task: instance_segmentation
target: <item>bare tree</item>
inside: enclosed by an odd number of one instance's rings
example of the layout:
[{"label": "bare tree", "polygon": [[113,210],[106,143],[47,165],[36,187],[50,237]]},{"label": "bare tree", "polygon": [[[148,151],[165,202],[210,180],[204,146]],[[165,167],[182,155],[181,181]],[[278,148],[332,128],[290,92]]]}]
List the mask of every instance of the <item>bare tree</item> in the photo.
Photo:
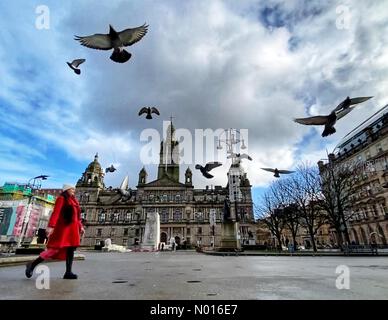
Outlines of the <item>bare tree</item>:
[{"label": "bare tree", "polygon": [[288,180],[288,182],[283,184],[282,190],[287,194],[287,198],[290,199],[297,211],[298,215],[301,219],[301,223],[307,230],[309,234],[313,249],[316,253],[317,250],[315,240],[315,236],[320,227],[327,222],[325,214],[319,205],[321,200],[320,185],[320,178],[317,166],[313,167],[307,164],[301,164],[296,171]]},{"label": "bare tree", "polygon": [[284,228],[284,216],[281,209],[281,203],[279,200],[279,191],[273,183],[269,188],[269,189],[261,198],[258,205],[255,205],[255,214],[258,219],[265,223],[273,236],[277,238],[278,244],[278,249],[281,250],[281,240],[282,232]]},{"label": "bare tree", "polygon": [[297,205],[293,204],[288,204],[290,205],[285,206],[283,210],[284,216],[284,220],[285,226],[290,230],[293,242],[293,244],[296,251],[297,249],[296,242],[296,237],[300,228],[301,220]]},{"label": "bare tree", "polygon": [[344,241],[350,243],[349,233],[347,229],[347,221],[354,215],[350,209],[352,204],[351,201],[351,187],[353,178],[355,171],[361,168],[358,166],[353,166],[349,164],[343,163],[334,164],[331,160],[328,164],[324,165],[319,162],[320,180],[320,188],[323,196],[320,205],[327,213],[328,222],[335,228],[338,236],[337,241],[341,248]]},{"label": "bare tree", "polygon": [[289,178],[285,178],[277,181],[273,184],[273,188],[276,190],[275,195],[276,199],[280,204],[280,208],[282,211],[284,227],[288,229],[291,233],[292,238],[294,247],[296,247],[296,240],[297,234],[299,230],[301,219],[299,212],[297,209],[297,204],[293,203],[293,199],[290,195],[290,193],[286,191],[290,189],[291,180]]}]

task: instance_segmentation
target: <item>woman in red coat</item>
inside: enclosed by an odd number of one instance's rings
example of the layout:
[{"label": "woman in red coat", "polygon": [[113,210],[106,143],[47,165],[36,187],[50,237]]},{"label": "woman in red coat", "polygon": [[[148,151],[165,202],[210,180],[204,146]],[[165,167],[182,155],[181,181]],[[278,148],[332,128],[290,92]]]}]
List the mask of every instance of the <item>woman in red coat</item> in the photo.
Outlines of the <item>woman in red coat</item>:
[{"label": "woman in red coat", "polygon": [[25,273],[28,278],[32,276],[34,268],[40,263],[47,259],[66,260],[66,271],[63,278],[66,279],[77,279],[77,275],[72,272],[72,267],[75,249],[80,245],[80,236],[85,232],[81,220],[81,212],[79,204],[75,196],[75,186],[65,184],[63,187],[63,192],[57,199],[46,230],[48,238],[47,249],[34,261],[28,264],[27,264]]}]

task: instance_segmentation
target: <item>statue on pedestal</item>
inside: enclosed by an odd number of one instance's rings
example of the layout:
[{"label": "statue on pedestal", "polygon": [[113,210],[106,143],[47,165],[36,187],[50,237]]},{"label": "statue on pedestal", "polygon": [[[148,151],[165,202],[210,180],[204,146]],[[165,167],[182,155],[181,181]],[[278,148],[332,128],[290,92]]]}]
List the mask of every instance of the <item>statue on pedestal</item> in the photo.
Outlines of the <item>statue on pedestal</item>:
[{"label": "statue on pedestal", "polygon": [[224,215],[224,221],[230,221],[232,220],[231,213],[231,203],[228,196],[227,195],[224,201],[223,213]]}]

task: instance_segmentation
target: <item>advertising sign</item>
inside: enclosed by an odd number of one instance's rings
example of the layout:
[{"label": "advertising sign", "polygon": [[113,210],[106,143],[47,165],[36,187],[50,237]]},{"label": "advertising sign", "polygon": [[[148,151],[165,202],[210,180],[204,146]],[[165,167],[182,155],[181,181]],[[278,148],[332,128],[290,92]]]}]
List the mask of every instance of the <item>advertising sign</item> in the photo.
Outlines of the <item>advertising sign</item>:
[{"label": "advertising sign", "polygon": [[7,235],[8,230],[10,225],[11,219],[13,212],[13,208],[11,207],[0,207],[0,235]]},{"label": "advertising sign", "polygon": [[12,236],[16,236],[20,235],[22,223],[24,216],[27,201],[0,201],[0,235]]}]

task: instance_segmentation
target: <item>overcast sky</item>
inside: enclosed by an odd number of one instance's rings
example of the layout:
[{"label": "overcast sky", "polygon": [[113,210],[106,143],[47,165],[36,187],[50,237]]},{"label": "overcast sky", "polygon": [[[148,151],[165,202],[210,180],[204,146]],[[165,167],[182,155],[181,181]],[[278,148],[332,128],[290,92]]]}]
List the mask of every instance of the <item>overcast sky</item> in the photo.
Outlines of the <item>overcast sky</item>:
[{"label": "overcast sky", "polygon": [[[1,1],[0,56],[0,185],[7,181],[27,182],[31,177],[42,174],[50,175],[43,187],[61,187],[63,183],[76,183],[97,151],[103,168],[115,163],[118,170],[105,176],[106,185],[118,186],[126,174],[131,188],[136,186],[139,172],[143,165],[139,153],[146,143],[139,140],[143,129],[155,129],[162,133],[162,122],[173,115],[174,127],[191,130],[229,128],[248,129],[248,152],[254,160],[243,164],[253,187],[255,197],[274,179],[271,173],[261,171],[260,167],[291,169],[303,159],[313,163],[326,156],[326,149],[330,152],[347,132],[388,103],[388,3],[384,1],[220,1],[216,0],[170,1],[40,1]],[[109,59],[111,52],[88,49],[74,40],[74,36],[108,32],[109,23],[119,30],[144,24],[149,24],[149,31],[141,41],[128,48],[133,57],[125,64],[117,64]],[[308,127],[293,123],[293,118],[328,113],[347,96],[375,96],[337,123],[335,134],[327,138],[321,138],[322,127]],[[207,181],[194,168],[195,163],[190,164],[195,188],[201,188],[207,185],[226,185],[229,160],[224,159],[223,166],[214,170],[215,178]],[[158,106],[162,115],[150,121],[137,116],[139,109],[145,106]],[[85,58],[80,77],[73,73],[65,63],[76,58]],[[40,29],[42,14],[38,6],[44,4],[49,10],[49,29]],[[145,165],[149,181],[156,179],[157,165]],[[181,182],[187,166],[182,164]]]}]

